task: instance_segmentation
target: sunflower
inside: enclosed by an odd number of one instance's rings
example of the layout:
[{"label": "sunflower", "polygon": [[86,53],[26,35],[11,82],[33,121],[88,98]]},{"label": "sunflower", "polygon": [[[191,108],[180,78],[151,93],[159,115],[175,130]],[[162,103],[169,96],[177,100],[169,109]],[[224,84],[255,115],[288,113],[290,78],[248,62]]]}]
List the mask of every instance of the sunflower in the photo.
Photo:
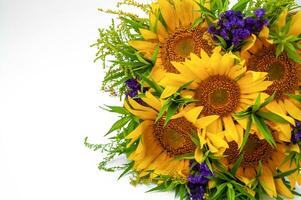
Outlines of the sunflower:
[{"label": "sunflower", "polygon": [[[233,114],[246,109],[250,106],[254,104],[255,100],[260,93],[265,90],[271,85],[271,81],[265,81],[267,73],[263,72],[258,72],[248,71],[244,65],[244,61],[239,60],[232,52],[222,55],[219,48],[215,48],[211,57],[203,50],[201,52],[201,58],[194,54],[191,54],[191,58],[182,63],[173,62],[173,66],[179,71],[179,74],[172,73],[168,73],[161,82],[165,89],[161,97],[163,99],[170,96],[184,84],[190,82],[189,88],[190,90],[183,92],[183,96],[194,98],[196,101],[196,106],[203,106],[202,116],[218,115],[220,117],[205,129],[201,124],[197,124],[202,131],[199,135],[200,139],[204,143],[208,144],[208,137],[211,138],[210,142],[215,144],[214,147],[225,147],[224,143],[217,142],[222,138],[225,142],[234,141],[237,143],[241,143],[243,135],[243,131],[237,127]],[[218,149],[209,146],[211,151],[216,152]],[[263,93],[262,96],[269,96]]]},{"label": "sunflower", "polygon": [[[277,195],[282,195],[288,198],[292,199],[293,195],[290,190],[286,186],[281,178],[273,178],[277,173],[281,173],[296,169],[296,163],[286,159],[287,153],[294,151],[300,153],[299,146],[287,143],[277,142],[276,147],[270,146],[266,140],[258,138],[257,134],[253,131],[249,137],[245,147],[242,152],[243,155],[243,159],[237,171],[235,176],[249,187],[252,188],[256,182],[255,180],[259,180],[259,182],[270,197],[277,197]],[[230,169],[237,160],[241,155],[239,151],[240,146],[234,142],[229,142],[229,148],[224,152],[225,157],[221,159],[225,166]],[[292,188],[294,188],[296,183],[301,183],[301,177],[298,171],[297,171],[287,177]],[[261,163],[262,169],[260,169],[259,164]]]},{"label": "sunflower", "polygon": [[166,126],[163,118],[157,121],[156,120],[158,113],[163,105],[163,101],[153,96],[149,90],[142,99],[144,103],[142,105],[130,98],[125,102],[124,106],[128,111],[142,120],[142,121],[138,127],[125,138],[130,140],[129,147],[135,142],[138,142],[137,149],[129,155],[129,159],[135,162],[134,169],[142,176],[150,175],[152,177],[159,175],[167,175],[175,177],[186,177],[189,173],[189,160],[177,160],[176,157],[194,152],[196,148],[195,144],[191,141],[191,134],[197,133],[196,124],[201,123],[211,124],[219,116],[213,116],[205,118],[197,119],[203,108],[201,107],[186,107],[181,109],[178,113],[173,116]]},{"label": "sunflower", "polygon": [[210,53],[212,49],[210,37],[206,33],[207,27],[206,22],[192,29],[192,25],[200,16],[199,7],[195,0],[158,0],[157,3],[152,4],[152,10],[150,14],[150,29],[140,29],[140,32],[144,40],[134,41],[130,41],[130,45],[143,54],[147,58],[150,60],[158,47],[158,53],[156,63],[152,70],[150,77],[156,81],[160,81],[166,72],[178,72],[171,63],[173,61],[184,61],[192,52],[199,54],[200,50],[203,49],[208,53]]},{"label": "sunflower", "polygon": [[[288,115],[297,120],[301,121],[301,104],[290,97],[286,94],[291,94],[300,95],[299,88],[301,85],[301,65],[295,62],[284,52],[277,57],[276,56],[276,47],[269,38],[269,30],[266,26],[259,35],[259,37],[253,36],[249,43],[242,49],[241,55],[246,61],[246,65],[249,71],[250,70],[268,73],[268,79],[274,83],[266,89],[266,93],[272,95],[275,91],[275,100],[266,107],[269,111],[284,117]],[[301,11],[292,16],[291,24],[286,37],[299,35],[301,31],[300,25],[301,21]],[[279,17],[277,23],[277,29],[280,30],[284,26],[286,22],[287,10],[284,10],[282,14]]]}]

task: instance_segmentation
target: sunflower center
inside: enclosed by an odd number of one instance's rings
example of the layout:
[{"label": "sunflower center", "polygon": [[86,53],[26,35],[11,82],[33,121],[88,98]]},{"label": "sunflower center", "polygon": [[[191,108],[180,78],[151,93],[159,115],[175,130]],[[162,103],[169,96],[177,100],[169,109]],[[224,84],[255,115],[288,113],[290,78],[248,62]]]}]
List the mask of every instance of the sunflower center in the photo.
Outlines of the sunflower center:
[{"label": "sunflower center", "polygon": [[170,121],[165,127],[164,124],[164,120],[162,119],[158,121],[158,122],[154,124],[154,136],[159,144],[165,152],[166,152],[171,156],[173,157],[178,156],[185,154],[194,152],[195,148],[196,148],[190,137],[192,133],[197,131],[195,127],[188,121],[184,118],[180,118],[171,120]]},{"label": "sunflower center", "polygon": [[265,91],[270,95],[276,92],[276,96],[275,97],[277,100],[286,98],[286,93],[292,93],[298,88],[298,84],[297,65],[294,61],[290,59],[286,53],[282,53],[277,58],[275,55],[275,49],[274,45],[269,47],[264,47],[256,53],[252,55],[248,61],[247,66],[248,70],[258,71],[263,72],[268,72],[268,79],[274,83]]},{"label": "sunflower center", "polygon": [[194,43],[193,38],[184,38],[180,40],[176,43],[175,48],[175,52],[182,57],[188,57],[192,51],[193,52],[194,52],[194,48],[195,44]]},{"label": "sunflower center", "polygon": [[[242,167],[252,167],[256,168],[258,165],[260,161],[264,164],[268,162],[268,161],[271,157],[273,152],[273,148],[270,146],[266,140],[260,140],[257,136],[253,134],[254,135],[250,135],[248,140],[244,148],[243,152],[244,156],[243,160],[241,164]],[[229,147],[225,152],[226,157],[229,163],[232,164],[236,162],[240,155],[239,152],[238,146],[236,142],[232,141],[233,142],[228,143]]]},{"label": "sunflower center", "polygon": [[283,77],[284,71],[284,67],[281,63],[277,62],[273,63],[268,67],[267,73],[268,71],[269,80],[273,81],[276,80],[281,80]]},{"label": "sunflower center", "polygon": [[240,98],[240,89],[237,83],[233,80],[226,76],[222,75],[214,75],[216,76],[211,76],[204,80],[200,82],[198,87],[195,92],[195,99],[198,100],[197,104],[205,107],[204,108],[203,113],[206,115],[216,115],[225,116],[235,111],[239,104]]},{"label": "sunflower center", "polygon": [[185,61],[185,58],[189,57],[191,52],[192,53],[199,54],[201,49],[204,49],[207,53],[211,53],[212,49],[211,45],[209,45],[207,41],[203,38],[205,31],[197,28],[192,30],[183,28],[177,30],[167,39],[165,43],[161,44],[162,54],[162,60],[164,67],[168,72],[177,73],[179,72],[172,66],[171,61],[174,61],[181,62]]}]

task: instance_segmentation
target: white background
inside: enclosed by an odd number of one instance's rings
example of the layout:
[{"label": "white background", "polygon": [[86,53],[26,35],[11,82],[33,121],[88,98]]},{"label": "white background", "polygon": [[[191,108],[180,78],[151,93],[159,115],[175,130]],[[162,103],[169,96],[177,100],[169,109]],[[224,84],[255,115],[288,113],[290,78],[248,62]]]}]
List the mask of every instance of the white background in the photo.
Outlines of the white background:
[{"label": "white background", "polygon": [[91,142],[102,143],[107,141],[102,137],[117,117],[97,107],[106,104],[119,104],[118,98],[110,98],[107,94],[100,92],[100,88],[103,72],[99,63],[93,63],[96,49],[88,47],[96,40],[98,33],[96,28],[107,27],[110,23],[111,16],[97,12],[98,7],[113,8],[116,1],[110,0],[0,0],[0,200],[69,200],[106,199],[173,199],[173,194],[163,193],[144,193],[149,188],[142,186],[135,188],[129,184],[127,177],[117,181],[118,173],[98,172],[97,165],[101,158],[100,154],[86,149],[83,144],[84,136],[89,136]]}]

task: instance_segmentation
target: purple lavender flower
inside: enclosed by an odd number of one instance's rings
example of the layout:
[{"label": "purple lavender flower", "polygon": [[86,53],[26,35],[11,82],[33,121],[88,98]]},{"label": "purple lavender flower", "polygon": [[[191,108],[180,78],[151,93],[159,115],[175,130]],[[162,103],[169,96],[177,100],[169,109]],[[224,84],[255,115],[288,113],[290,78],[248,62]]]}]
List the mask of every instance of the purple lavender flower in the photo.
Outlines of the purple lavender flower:
[{"label": "purple lavender flower", "polygon": [[203,197],[207,186],[209,181],[209,177],[213,176],[213,174],[205,163],[203,163],[199,164],[192,160],[190,160],[191,175],[188,176],[188,185],[190,197],[193,200],[203,200]]},{"label": "purple lavender flower", "polygon": [[300,121],[296,121],[296,126],[291,128],[293,128],[291,139],[291,142],[294,144],[296,144],[301,141],[301,123]]},{"label": "purple lavender flower", "polygon": [[130,79],[126,81],[125,82],[128,88],[135,90],[140,90],[141,86],[140,85],[136,79],[132,78],[133,79]]},{"label": "purple lavender flower", "polygon": [[141,91],[141,87],[140,83],[135,79],[133,78],[131,79],[130,79],[126,81],[125,82],[125,83],[128,88],[128,92],[124,95],[126,95],[126,98],[130,97],[132,98],[140,104],[142,104],[143,103],[141,99],[139,98],[134,98],[138,96],[138,92]]},{"label": "purple lavender flower", "polygon": [[265,14],[265,9],[259,9],[254,12],[254,17],[246,17],[239,11],[229,10],[221,14],[219,20],[216,25],[211,24],[208,29],[208,32],[213,35],[213,39],[217,41],[220,38],[216,37],[218,36],[222,37],[225,41],[228,49],[231,46],[237,47],[241,42],[253,34],[257,34],[261,31],[264,26],[268,24],[268,20],[264,18]]},{"label": "purple lavender flower", "polygon": [[262,18],[265,14],[266,13],[264,9],[258,9],[254,11],[255,16],[258,18]]}]

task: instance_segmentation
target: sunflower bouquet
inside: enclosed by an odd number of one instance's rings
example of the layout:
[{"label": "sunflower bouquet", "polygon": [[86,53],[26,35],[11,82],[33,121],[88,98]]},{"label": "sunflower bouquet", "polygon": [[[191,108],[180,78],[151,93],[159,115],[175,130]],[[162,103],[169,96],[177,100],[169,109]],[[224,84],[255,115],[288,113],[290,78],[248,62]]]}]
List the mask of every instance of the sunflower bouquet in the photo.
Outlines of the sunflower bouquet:
[{"label": "sunflower bouquet", "polygon": [[[115,96],[119,96],[123,106],[107,106],[103,109],[119,114],[120,118],[107,133],[111,142],[107,144],[92,144],[85,140],[85,145],[94,150],[99,150],[106,155],[99,165],[99,170],[112,171],[121,170],[121,177],[127,174],[131,177],[131,184],[148,184],[154,187],[149,191],[175,191],[176,196],[182,199],[200,200],[204,199],[217,200],[225,199],[232,200],[264,199],[268,197],[279,200],[290,199],[300,195],[295,189],[301,182],[300,165],[301,125],[301,14],[298,10],[299,6],[292,0],[240,0],[235,4],[230,6],[229,0],[158,0],[145,4],[130,0],[123,0],[117,4],[119,10],[100,10],[118,17],[108,29],[99,29],[99,38],[94,45],[98,50],[96,60],[101,60],[106,71],[102,89]],[[121,10],[125,5],[140,9],[143,14],[138,15]],[[126,155],[127,160],[124,164],[111,165],[122,155]]]}]

